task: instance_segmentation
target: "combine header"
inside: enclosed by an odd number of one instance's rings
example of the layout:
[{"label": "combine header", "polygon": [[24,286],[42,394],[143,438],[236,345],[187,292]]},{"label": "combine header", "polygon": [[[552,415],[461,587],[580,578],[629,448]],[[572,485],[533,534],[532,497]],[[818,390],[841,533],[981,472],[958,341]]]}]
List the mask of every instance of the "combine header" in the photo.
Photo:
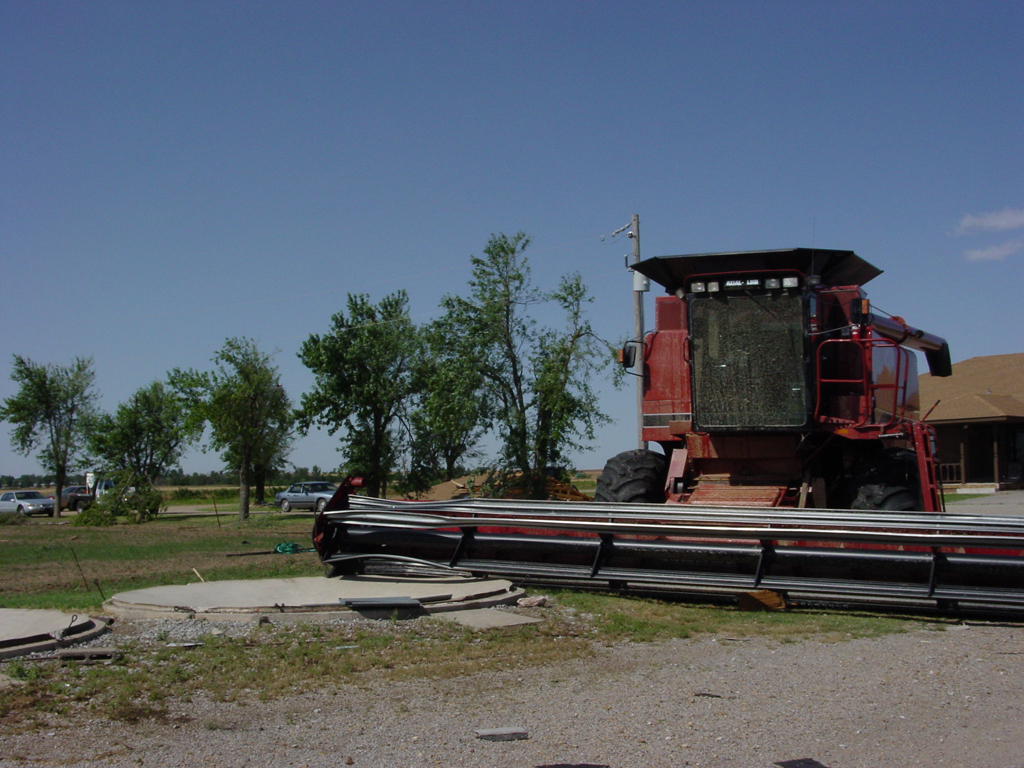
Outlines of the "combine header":
[{"label": "combine header", "polygon": [[920,420],[915,349],[924,353],[933,376],[952,374],[946,341],[872,310],[862,286],[881,272],[849,250],[792,249],[654,258],[635,264],[633,268],[664,286],[668,295],[657,298],[655,330],[620,352],[621,362],[644,379],[643,438],[662,450],[630,450],[611,459],[599,479],[596,503],[472,500],[437,503],[391,502],[348,496],[353,486],[343,486],[315,522],[314,543],[330,575],[354,573],[379,564],[424,565],[533,583],[554,582],[600,588],[728,593],[768,588],[793,597],[948,608],[967,605],[1024,610],[1024,519],[944,515],[936,469],[934,431]]}]

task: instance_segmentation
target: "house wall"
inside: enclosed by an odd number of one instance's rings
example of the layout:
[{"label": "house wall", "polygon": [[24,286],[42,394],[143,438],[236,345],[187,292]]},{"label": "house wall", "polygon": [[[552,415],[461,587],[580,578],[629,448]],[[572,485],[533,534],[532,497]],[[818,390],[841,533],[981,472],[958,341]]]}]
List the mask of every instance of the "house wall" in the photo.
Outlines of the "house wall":
[{"label": "house wall", "polygon": [[945,484],[978,483],[1018,484],[1022,482],[1022,466],[1024,462],[1024,424],[1003,423],[954,424],[936,425],[939,450],[940,473]]}]

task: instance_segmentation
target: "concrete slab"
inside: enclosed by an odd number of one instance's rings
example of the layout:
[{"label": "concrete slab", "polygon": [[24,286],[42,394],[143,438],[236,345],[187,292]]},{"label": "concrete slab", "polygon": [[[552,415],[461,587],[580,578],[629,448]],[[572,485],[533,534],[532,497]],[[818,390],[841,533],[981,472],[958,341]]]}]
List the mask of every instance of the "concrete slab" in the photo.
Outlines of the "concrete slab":
[{"label": "concrete slab", "polygon": [[[103,605],[109,615],[125,618],[204,618],[212,620],[251,620],[261,615],[273,616],[274,621],[313,621],[323,618],[391,617],[387,610],[367,611],[359,609],[361,603],[386,605],[399,602],[422,606],[404,615],[435,614],[439,615],[470,614],[462,623],[480,628],[526,623],[536,620],[484,609],[517,602],[525,593],[507,580],[453,577],[431,579],[362,576],[340,579],[317,577],[209,582],[164,586],[118,593]],[[105,632],[113,620],[39,609],[0,609],[0,658],[53,651],[91,640]],[[351,607],[343,603],[355,601]]]},{"label": "concrete slab", "polygon": [[983,515],[1015,516],[1024,517],[1024,490],[1011,490],[992,493],[979,498],[947,501],[946,512],[954,514]]},{"label": "concrete slab", "polygon": [[0,609],[0,658],[9,658],[27,654],[52,651],[92,639],[105,632],[110,622],[104,618],[95,619],[89,616],[70,614],[57,610],[25,609]]},{"label": "concrete slab", "polygon": [[440,617],[450,620],[474,629],[488,629],[522,625],[528,624],[541,623],[541,619],[521,615],[493,609],[471,609],[439,614]]},{"label": "concrete slab", "polygon": [[220,581],[155,587],[116,594],[103,605],[106,612],[125,618],[155,618],[173,616],[196,618],[250,620],[256,615],[272,615],[278,618],[312,620],[321,615],[337,618],[355,617],[362,614],[345,605],[344,601],[396,598],[411,598],[419,601],[426,613],[440,613],[515,603],[524,593],[507,580],[451,577],[426,579],[373,576],[357,576],[343,578],[305,577],[300,578]]}]

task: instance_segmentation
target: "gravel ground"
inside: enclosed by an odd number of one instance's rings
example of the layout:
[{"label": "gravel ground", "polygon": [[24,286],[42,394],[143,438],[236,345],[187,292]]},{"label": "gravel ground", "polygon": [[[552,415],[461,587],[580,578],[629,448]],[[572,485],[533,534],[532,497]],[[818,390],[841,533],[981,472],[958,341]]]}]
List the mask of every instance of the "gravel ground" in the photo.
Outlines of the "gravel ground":
[{"label": "gravel ground", "polygon": [[[0,726],[0,765],[123,766],[427,766],[476,767],[719,766],[803,768],[877,768],[881,766],[970,766],[974,768],[1019,768],[1024,765],[1024,626],[981,623],[838,643],[714,637],[645,645],[625,644],[600,650],[596,658],[546,667],[436,681],[382,682],[336,687],[325,681],[322,690],[267,703],[227,704],[200,700],[173,705],[167,722],[52,721],[49,728],[20,734]],[[165,621],[122,623],[123,636],[182,643],[212,630],[207,622]],[[511,728],[526,730],[527,740],[492,742],[476,738],[476,729]],[[251,626],[226,623],[213,628],[235,636],[252,630]]]}]

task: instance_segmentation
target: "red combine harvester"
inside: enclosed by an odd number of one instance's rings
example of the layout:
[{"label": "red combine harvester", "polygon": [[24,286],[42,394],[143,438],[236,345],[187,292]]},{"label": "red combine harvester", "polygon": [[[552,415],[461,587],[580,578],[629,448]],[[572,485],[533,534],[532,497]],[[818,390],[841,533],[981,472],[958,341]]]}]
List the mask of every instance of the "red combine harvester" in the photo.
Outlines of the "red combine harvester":
[{"label": "red combine harvester", "polygon": [[623,362],[644,377],[643,440],[660,444],[664,453],[635,449],[612,458],[598,482],[597,499],[622,502],[649,501],[709,506],[746,506],[939,511],[934,430],[921,422],[915,349],[925,352],[933,376],[952,375],[948,346],[943,339],[910,327],[900,319],[874,315],[862,287],[881,272],[851,251],[795,249],[653,258],[634,265],[636,270],[664,286],[669,295],[656,298],[654,332],[622,353]]},{"label": "red combine harvester", "polygon": [[910,327],[902,319],[875,315],[861,287],[881,272],[849,250],[793,249],[650,258],[632,267],[664,286],[668,295],[656,299],[656,330],[625,348],[621,361],[644,377],[643,438],[664,451],[630,450],[611,459],[600,478],[595,502],[553,502],[470,499],[442,502],[396,502],[351,495],[360,482],[344,483],[314,525],[314,544],[329,576],[373,570],[436,571],[503,577],[526,583],[557,583],[585,587],[729,595],[767,588],[795,601],[857,602],[943,609],[1024,610],[1024,519],[944,514],[937,480],[934,431],[920,420],[915,349],[924,352],[933,376],[951,375],[948,347],[942,339]]}]

